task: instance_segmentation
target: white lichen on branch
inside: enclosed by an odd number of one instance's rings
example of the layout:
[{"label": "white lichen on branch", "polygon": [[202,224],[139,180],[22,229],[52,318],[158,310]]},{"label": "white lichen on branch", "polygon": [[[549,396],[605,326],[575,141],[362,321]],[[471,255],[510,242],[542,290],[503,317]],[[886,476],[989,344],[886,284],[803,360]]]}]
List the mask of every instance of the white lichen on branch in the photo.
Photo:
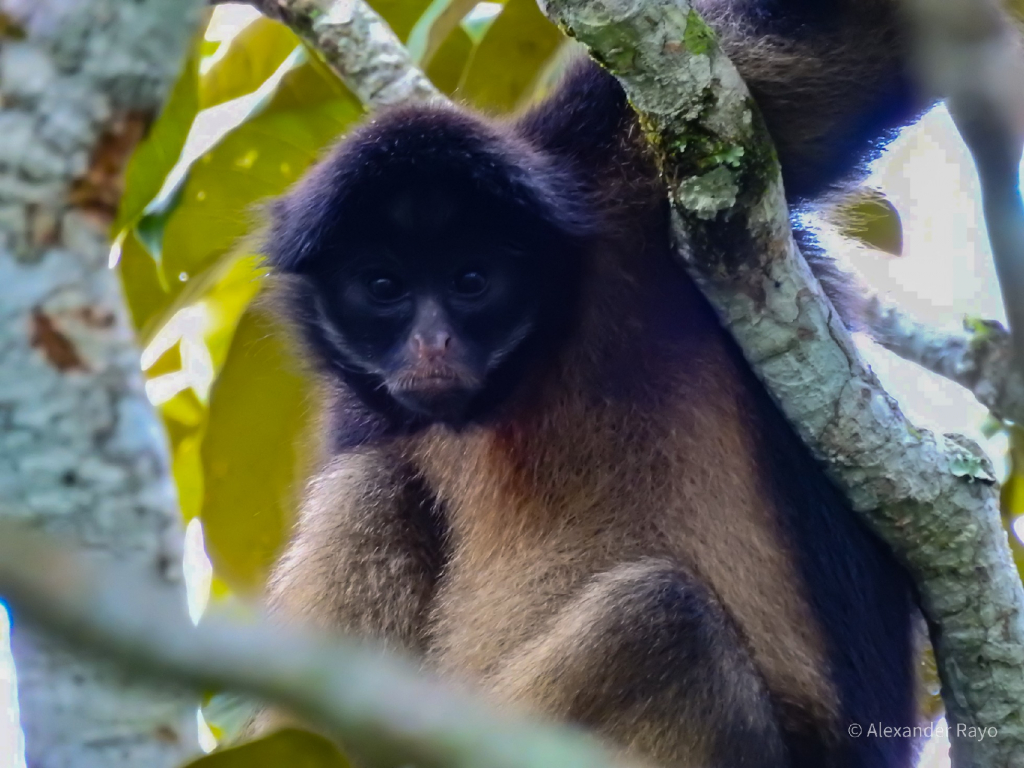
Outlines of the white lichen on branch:
[{"label": "white lichen on branch", "polygon": [[415,67],[405,47],[380,16],[363,0],[256,0],[251,4],[269,17],[279,19],[293,29],[306,44],[318,51],[366,107],[373,109],[399,104],[438,98],[439,93],[427,77]]}]

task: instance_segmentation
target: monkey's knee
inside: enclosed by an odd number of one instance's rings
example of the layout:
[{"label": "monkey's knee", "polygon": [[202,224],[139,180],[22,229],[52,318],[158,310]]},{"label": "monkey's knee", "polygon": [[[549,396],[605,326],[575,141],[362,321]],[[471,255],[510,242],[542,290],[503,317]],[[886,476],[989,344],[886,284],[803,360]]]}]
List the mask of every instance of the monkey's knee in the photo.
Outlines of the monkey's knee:
[{"label": "monkey's knee", "polygon": [[498,693],[594,729],[628,747],[664,763],[681,766],[744,766],[748,768],[779,768],[787,763],[782,737],[766,687],[732,621],[708,589],[684,569],[668,561],[651,559],[621,566],[596,577],[542,636],[519,652],[497,681]]}]

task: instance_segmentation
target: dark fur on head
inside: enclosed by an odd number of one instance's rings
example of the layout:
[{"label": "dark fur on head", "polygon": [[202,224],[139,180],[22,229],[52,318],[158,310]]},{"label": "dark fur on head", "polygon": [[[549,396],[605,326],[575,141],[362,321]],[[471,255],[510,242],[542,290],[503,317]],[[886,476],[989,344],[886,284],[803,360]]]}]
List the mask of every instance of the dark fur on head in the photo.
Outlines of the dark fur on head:
[{"label": "dark fur on head", "polygon": [[[371,429],[350,429],[355,434],[417,430],[431,421],[400,407],[373,375],[352,366],[334,343],[324,316],[323,275],[343,258],[352,241],[383,228],[380,207],[402,187],[448,184],[466,219],[499,221],[506,229],[540,233],[552,257],[541,259],[536,278],[543,311],[529,337],[488,380],[488,385],[461,419],[467,424],[486,416],[506,399],[542,352],[564,334],[579,284],[579,259],[598,242],[623,242],[649,237],[651,200],[665,195],[620,84],[583,59],[571,67],[565,83],[544,106],[512,122],[487,122],[450,106],[398,109],[383,113],[343,138],[333,152],[273,207],[265,251],[276,274],[284,275],[286,314],[297,322],[318,366],[345,381],[370,410],[356,421],[377,425]],[[850,31],[830,22],[849,5],[838,1],[830,14],[810,3],[795,13],[791,3],[748,3],[751,10],[737,15],[739,4],[714,2],[702,9],[724,29],[723,43],[741,66],[750,68],[749,83],[762,104],[769,129],[776,138],[788,199],[800,207],[857,172],[877,148],[880,125],[900,125],[919,109],[908,96],[904,71],[880,59],[877,72],[887,75],[877,88],[831,96],[815,111],[795,114],[802,88],[817,98],[819,80],[837,75],[859,51],[853,50]],[[839,312],[856,329],[862,304],[860,288],[817,246],[812,231],[795,227],[799,246]],[[861,2],[857,24],[877,30],[892,11],[883,0]],[[806,52],[782,34],[816,30],[824,23],[827,35],[807,38]],[[901,56],[898,42],[887,38],[887,57]],[[878,99],[865,110],[856,102],[871,93]],[[746,44],[751,35],[761,35],[758,46]],[[361,411],[346,405],[339,413]]]},{"label": "dark fur on head", "polygon": [[578,291],[580,259],[606,231],[608,223],[601,218],[580,178],[557,156],[542,152],[507,127],[487,124],[452,107],[400,109],[384,113],[349,135],[330,155],[274,206],[266,251],[270,265],[282,280],[285,313],[297,322],[320,368],[345,381],[364,403],[353,423],[352,402],[340,409],[355,440],[374,434],[416,431],[434,420],[403,407],[388,392],[378,376],[355,365],[336,342],[336,332],[325,310],[333,298],[324,293],[330,273],[344,263],[357,242],[380,240],[381,229],[390,226],[382,212],[404,190],[413,190],[412,213],[419,227],[434,226],[437,214],[428,210],[441,189],[454,201],[454,216],[462,230],[479,227],[487,238],[501,232],[522,241],[524,268],[531,271],[538,307],[527,334],[488,376],[484,387],[467,409],[449,422],[456,427],[490,415],[530,371],[530,361],[544,355],[550,344],[566,335]]}]

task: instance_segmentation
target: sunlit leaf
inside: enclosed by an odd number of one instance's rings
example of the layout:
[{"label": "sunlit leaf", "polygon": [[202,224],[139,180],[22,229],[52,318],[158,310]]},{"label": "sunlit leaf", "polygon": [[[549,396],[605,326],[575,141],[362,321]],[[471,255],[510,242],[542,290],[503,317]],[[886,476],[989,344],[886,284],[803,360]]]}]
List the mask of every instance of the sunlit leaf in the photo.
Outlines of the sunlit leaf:
[{"label": "sunlit leaf", "polygon": [[189,763],[185,768],[349,768],[351,765],[332,743],[322,736],[296,729],[285,729],[263,738],[234,747],[217,751]]},{"label": "sunlit leaf", "polygon": [[201,108],[207,108],[253,92],[271,76],[300,43],[297,37],[284,25],[263,16],[251,22],[229,41],[223,44],[229,46],[227,52],[222,54],[202,76],[199,83],[199,99]]},{"label": "sunlit leaf", "polygon": [[838,222],[840,231],[846,236],[858,240],[878,250],[898,256],[902,254],[903,246],[903,233],[901,220],[898,212],[891,202],[879,191],[865,188],[858,191],[839,203],[834,214],[830,216]]},{"label": "sunlit leaf", "polygon": [[179,343],[174,343],[157,358],[150,366],[145,369],[147,379],[151,379],[166,374],[181,370],[182,361]]},{"label": "sunlit leaf", "polygon": [[277,555],[294,508],[309,461],[306,437],[312,414],[309,382],[299,373],[298,365],[287,352],[277,325],[263,312],[250,308],[239,323],[224,365],[211,390],[208,423],[202,449],[205,484],[202,515],[207,550],[216,572],[235,590],[246,594],[260,588],[271,564]]},{"label": "sunlit leaf", "polygon": [[219,372],[227,356],[238,323],[248,305],[261,288],[266,271],[261,265],[261,257],[251,255],[234,259],[218,281],[204,296],[203,300],[208,320],[206,332],[204,337],[215,371]]},{"label": "sunlit leaf", "polygon": [[416,23],[409,35],[407,48],[412,60],[421,67],[429,63],[451,33],[458,28],[463,18],[478,4],[478,0],[433,0]]},{"label": "sunlit leaf", "polygon": [[[472,12],[461,20],[460,25],[463,30],[467,33],[474,45],[479,44],[493,23],[497,15],[490,12],[481,14]],[[486,3],[485,6],[492,6],[492,3]],[[489,12],[494,8],[488,8]]]},{"label": "sunlit leaf", "polygon": [[456,27],[448,37],[431,60],[426,70],[426,74],[438,89],[445,94],[458,96],[458,88],[465,72],[465,68],[472,54],[473,44],[468,35],[461,27]]},{"label": "sunlit leaf", "polygon": [[159,411],[168,434],[172,456],[172,473],[178,493],[179,506],[183,520],[188,521],[200,514],[204,488],[204,477],[200,451],[202,443],[207,412],[205,405],[201,403],[192,388],[186,388],[159,406]]},{"label": "sunlit leaf", "polygon": [[479,108],[501,112],[510,111],[532,92],[533,87],[548,60],[557,50],[563,38],[562,34],[539,10],[534,0],[508,0],[501,13],[489,28],[474,52],[460,90],[461,95]]},{"label": "sunlit leaf", "polygon": [[405,41],[416,23],[425,11],[429,7],[431,0],[371,0],[370,4],[385,20],[399,38]]},{"label": "sunlit leaf", "polygon": [[1009,454],[1010,472],[1001,489],[1001,512],[1005,526],[1008,530],[1011,550],[1019,574],[1024,578],[1024,546],[1013,524],[1024,515],[1024,427],[1009,426],[1010,448]]},{"label": "sunlit leaf", "polygon": [[125,296],[135,329],[140,329],[150,322],[155,311],[167,304],[167,289],[164,284],[162,270],[139,241],[133,228],[125,232],[120,245],[120,257],[118,263],[118,268],[124,289]]},{"label": "sunlit leaf", "polygon": [[200,56],[197,44],[185,61],[178,79],[147,137],[136,149],[126,169],[124,192],[112,230],[117,233],[140,217],[143,211],[160,190],[168,173],[178,160],[195,117],[199,110],[198,64]]},{"label": "sunlit leaf", "polygon": [[142,297],[133,297],[135,286],[126,280],[126,291],[145,340],[152,336],[178,309],[199,299],[224,272],[225,261],[246,250],[245,236],[257,230],[262,202],[285,191],[322,152],[325,147],[363,113],[355,97],[314,57],[305,57],[304,63],[287,72],[253,117],[228,134],[192,164],[183,178],[178,201],[163,230],[161,271],[154,274],[163,292],[148,290]]}]

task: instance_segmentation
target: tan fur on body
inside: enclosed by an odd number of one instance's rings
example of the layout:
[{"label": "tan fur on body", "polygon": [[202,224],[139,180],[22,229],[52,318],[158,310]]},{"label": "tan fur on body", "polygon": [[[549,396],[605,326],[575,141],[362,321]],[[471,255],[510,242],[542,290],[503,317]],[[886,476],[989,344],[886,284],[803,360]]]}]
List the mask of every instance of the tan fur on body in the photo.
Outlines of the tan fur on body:
[{"label": "tan fur on body", "polygon": [[[427,667],[490,691],[496,703],[521,705],[566,719],[575,715],[575,699],[614,663],[628,679],[632,658],[596,653],[569,675],[527,674],[601,616],[600,584],[653,562],[671,563],[696,575],[728,609],[753,657],[751,699],[763,699],[757,680],[822,728],[833,726],[835,696],[821,670],[825,664],[814,619],[798,590],[777,586],[800,584],[755,461],[752,408],[720,335],[704,333],[652,340],[650,327],[705,329],[710,319],[685,283],[659,262],[657,247],[648,253],[613,249],[598,260],[581,305],[590,308],[576,336],[585,342],[567,348],[558,362],[528,386],[500,423],[457,433],[442,427],[397,442],[386,456],[378,452],[337,457],[313,487],[296,538],[278,569],[270,591],[273,608],[422,654]],[[696,758],[707,750],[701,735],[714,725],[693,713],[693,729],[645,718],[609,710],[588,712],[586,718],[617,741],[662,759]],[[445,562],[437,578],[436,540],[416,528],[416,514],[379,475],[381,464],[416,474],[433,491],[446,520]]]},{"label": "tan fur on body", "polygon": [[[432,613],[430,662],[445,671],[486,679],[499,673],[505,656],[533,638],[598,574],[653,556],[684,564],[704,577],[729,608],[747,636],[771,641],[752,649],[771,686],[806,704],[829,701],[828,685],[812,671],[822,666],[812,621],[799,596],[780,592],[775,585],[796,582],[774,512],[765,504],[769,493],[752,461],[749,407],[726,371],[733,364],[714,338],[695,339],[684,349],[651,345],[643,321],[632,334],[628,325],[646,312],[664,312],[677,327],[707,323],[707,318],[686,318],[686,301],[677,293],[634,289],[629,299],[622,292],[608,305],[592,296],[582,303],[595,308],[580,338],[602,340],[601,344],[568,351],[562,364],[547,375],[538,398],[500,425],[457,435],[439,428],[414,444],[411,456],[443,503],[449,519],[451,556]],[[608,393],[608,379],[630,370],[630,394]],[[656,282],[625,271],[617,278],[623,284]],[[615,284],[615,278],[599,274],[594,283]]]}]

